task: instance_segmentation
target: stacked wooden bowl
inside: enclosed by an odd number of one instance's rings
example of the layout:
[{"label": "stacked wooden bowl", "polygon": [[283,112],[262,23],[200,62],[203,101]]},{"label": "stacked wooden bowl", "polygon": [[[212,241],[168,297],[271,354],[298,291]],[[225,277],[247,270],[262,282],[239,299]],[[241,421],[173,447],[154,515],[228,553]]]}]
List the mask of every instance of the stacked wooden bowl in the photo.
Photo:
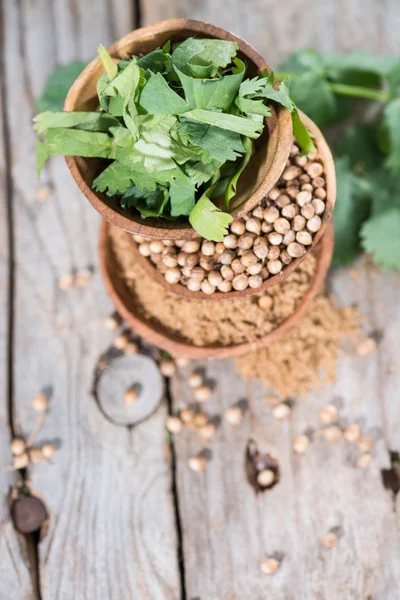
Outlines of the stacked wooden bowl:
[{"label": "stacked wooden bowl", "polygon": [[[307,309],[312,299],[321,288],[330,264],[333,246],[333,233],[331,218],[336,196],[336,185],[333,158],[322,134],[309,118],[302,114],[301,118],[312,133],[324,171],[326,182],[325,210],[322,217],[322,225],[307,250],[317,255],[317,267],[308,290],[291,316],[267,335],[252,342],[226,346],[196,346],[164,331],[143,317],[143,310],[138,310],[130,292],[119,275],[109,236],[110,227],[114,226],[125,230],[134,235],[167,240],[184,240],[199,237],[187,221],[175,222],[159,219],[141,219],[139,215],[119,207],[115,199],[93,191],[92,182],[101,168],[100,160],[67,157],[67,163],[75,180],[85,196],[105,220],[101,228],[99,252],[101,269],[107,288],[118,311],[136,332],[161,348],[173,354],[193,358],[222,358],[241,355],[267,345],[274,341],[296,322]],[[283,107],[273,105],[263,134],[258,142],[256,152],[242,175],[237,193],[232,202],[232,215],[237,218],[242,217],[252,211],[278,182],[286,166],[292,144],[293,137],[290,113]],[[174,19],[134,31],[111,46],[110,54],[116,59],[129,57],[133,54],[146,53],[162,45],[168,40],[182,40],[192,36],[223,39],[238,42],[239,54],[247,61],[250,77],[269,67],[263,58],[245,41],[224,30],[202,22],[183,19]],[[203,300],[209,302],[224,301],[252,294],[258,295],[267,289],[279,284],[298,268],[304,257],[295,259],[278,274],[270,277],[256,290],[249,288],[242,291],[220,292],[209,296],[200,291],[192,292],[180,284],[171,285],[149,260],[140,255],[134,240],[130,237],[130,247],[135,259],[149,277],[172,293],[190,299]],[[65,110],[72,111],[93,110],[97,104],[96,84],[101,71],[100,59],[95,59],[83,72],[72,86],[66,100]]]}]

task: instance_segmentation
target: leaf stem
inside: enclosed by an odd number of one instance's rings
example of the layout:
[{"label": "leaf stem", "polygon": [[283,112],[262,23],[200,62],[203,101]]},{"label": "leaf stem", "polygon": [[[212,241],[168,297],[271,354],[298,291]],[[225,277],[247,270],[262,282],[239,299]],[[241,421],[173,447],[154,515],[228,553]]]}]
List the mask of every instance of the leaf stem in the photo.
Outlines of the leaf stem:
[{"label": "leaf stem", "polygon": [[[327,81],[329,88],[336,94],[367,99],[376,100],[385,103],[389,101],[390,97],[389,93],[385,91],[360,86],[356,86],[340,83],[336,83]],[[300,74],[289,72],[275,72],[277,79],[282,80],[287,78],[294,79],[298,78]]]}]

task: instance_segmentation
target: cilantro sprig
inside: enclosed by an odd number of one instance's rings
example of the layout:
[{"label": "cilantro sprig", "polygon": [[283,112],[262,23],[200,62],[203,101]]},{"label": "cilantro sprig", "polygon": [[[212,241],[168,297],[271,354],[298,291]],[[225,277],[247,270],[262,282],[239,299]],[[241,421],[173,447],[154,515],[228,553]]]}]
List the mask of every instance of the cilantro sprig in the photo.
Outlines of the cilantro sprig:
[{"label": "cilantro sprig", "polygon": [[[34,118],[34,128],[42,139],[37,141],[37,166],[38,175],[49,156],[58,154],[107,159],[103,170],[93,181],[93,189],[116,197],[124,209],[139,211],[142,217],[160,217],[168,219],[187,218],[201,236],[216,241],[221,241],[232,218],[229,214],[230,201],[235,196],[237,184],[254,151],[253,141],[262,134],[265,118],[271,114],[269,104],[275,102],[285,106],[292,114],[295,135],[303,152],[314,150],[311,135],[298,117],[297,109],[289,94],[288,82],[283,81],[277,91],[273,73],[265,72],[251,80],[246,78],[246,64],[236,57],[239,46],[234,42],[190,38],[172,48],[170,43],[144,56],[134,56],[129,60],[114,60],[103,46],[98,49],[104,70],[97,83],[98,109],[92,112],[43,112]],[[219,197],[225,198],[226,213],[216,207],[212,201]]]},{"label": "cilantro sprig", "polygon": [[[334,216],[335,234],[335,247],[334,264],[339,265],[351,263],[361,249],[371,254],[376,264],[381,265],[388,269],[400,268],[400,195],[398,183],[400,172],[400,57],[361,51],[354,51],[346,54],[332,53],[319,53],[313,50],[303,50],[291,55],[281,66],[281,70],[276,75],[278,79],[291,80],[290,93],[292,100],[321,127],[333,125],[341,126],[341,137],[334,136],[335,157],[338,191]],[[376,102],[376,107],[371,108],[371,102]]]}]

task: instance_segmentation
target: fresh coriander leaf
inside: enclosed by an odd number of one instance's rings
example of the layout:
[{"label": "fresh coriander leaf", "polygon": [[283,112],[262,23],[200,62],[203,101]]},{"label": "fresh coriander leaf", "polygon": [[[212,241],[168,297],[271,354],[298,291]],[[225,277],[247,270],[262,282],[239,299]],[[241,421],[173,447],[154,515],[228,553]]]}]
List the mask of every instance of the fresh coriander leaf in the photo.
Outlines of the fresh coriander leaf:
[{"label": "fresh coriander leaf", "polygon": [[76,61],[64,66],[58,66],[53,70],[48,78],[44,92],[38,101],[36,107],[39,112],[52,111],[61,111],[64,105],[65,99],[70,88],[73,83],[87,65],[87,62]]},{"label": "fresh coriander leaf", "polygon": [[278,90],[274,89],[273,85],[274,83],[274,75],[275,74],[271,73],[271,77],[268,78],[261,93],[263,97],[277,102],[292,112],[293,108],[293,102],[289,95],[288,79],[281,82]]},{"label": "fresh coriander leaf", "polygon": [[237,186],[238,180],[240,176],[243,172],[249,161],[254,151],[254,145],[253,141],[249,137],[245,137],[243,141],[243,145],[245,150],[245,154],[235,173],[229,181],[226,188],[225,195],[225,205],[228,211],[230,202],[230,201],[236,193]]},{"label": "fresh coriander leaf", "polygon": [[[110,97],[105,94],[105,92],[108,87],[110,80],[106,73],[102,73],[99,78],[96,85],[96,89],[99,100],[100,106],[104,111],[109,111]],[[121,116],[119,115],[113,115],[116,116]],[[122,112],[121,115],[122,117]]]},{"label": "fresh coriander leaf", "polygon": [[237,157],[245,151],[239,134],[231,131],[225,131],[217,127],[203,123],[192,121],[184,121],[179,124],[177,129],[181,136],[187,136],[191,144],[202,148],[214,159],[223,163],[229,160],[236,160]]},{"label": "fresh coriander leaf", "polygon": [[62,128],[54,128],[47,130],[44,136],[44,141],[50,155],[56,155],[56,154],[72,156],[109,158],[113,150],[112,139],[106,133],[92,132],[82,130]]},{"label": "fresh coriander leaf", "polygon": [[387,76],[395,68],[399,66],[400,61],[398,56],[394,55],[390,55],[380,54],[362,50],[356,50],[346,53],[326,53],[322,56],[325,69],[329,69],[330,75],[346,71],[375,73],[381,76]]},{"label": "fresh coriander leaf", "polygon": [[311,152],[315,152],[316,149],[312,140],[312,136],[306,126],[302,122],[298,112],[297,108],[294,108],[292,112],[292,117],[293,133],[300,148],[302,154],[307,154]]},{"label": "fresh coriander leaf", "polygon": [[142,56],[138,59],[138,65],[145,70],[148,70],[155,74],[158,73],[162,73],[165,71],[167,63],[169,60],[169,55],[167,50],[165,53],[164,49],[157,48],[157,49],[153,51],[146,55]]},{"label": "fresh coriander leaf", "polygon": [[226,67],[237,53],[238,48],[237,43],[219,40],[188,38],[177,47],[172,54],[171,58],[173,66],[188,75],[194,75],[190,68],[190,64],[207,66],[211,64],[214,68],[209,76],[215,76],[220,68]]},{"label": "fresh coriander leaf", "polygon": [[255,78],[246,80],[241,83],[239,90],[239,96],[243,97],[248,96],[252,97],[253,96],[259,95],[265,86],[265,79],[260,77],[255,77]]},{"label": "fresh coriander leaf", "polygon": [[290,88],[290,92],[293,102],[321,127],[334,121],[337,113],[337,104],[335,96],[330,87],[326,79],[321,75],[311,72],[307,72],[293,80]]},{"label": "fresh coriander leaf", "polygon": [[169,190],[171,203],[171,217],[184,216],[189,216],[195,204],[195,190],[185,182],[179,181],[174,181],[171,185]]},{"label": "fresh coriander leaf", "polygon": [[143,199],[150,194],[148,191],[141,190],[134,185],[131,185],[125,192],[120,199],[120,203],[121,207],[125,209],[134,208],[138,202],[138,201]]},{"label": "fresh coriander leaf", "polygon": [[142,218],[151,217],[157,217],[161,216],[169,200],[169,195],[168,190],[159,188],[153,192],[142,201],[137,203],[136,206],[137,210],[139,210]]},{"label": "fresh coriander leaf", "polygon": [[204,183],[210,181],[218,170],[220,165],[220,163],[216,161],[211,161],[206,164],[200,161],[195,162],[189,161],[182,168],[185,173],[194,186],[198,187]]},{"label": "fresh coriander leaf", "polygon": [[369,215],[370,209],[370,203],[368,190],[365,182],[354,174],[351,168],[349,157],[345,156],[335,160],[335,164],[337,179],[337,200],[334,213],[334,228],[335,240],[333,264],[336,266],[349,264],[355,259],[359,251],[359,230],[361,225]]},{"label": "fresh coriander leaf", "polygon": [[223,238],[227,233],[227,227],[233,220],[232,216],[227,213],[223,212],[213,204],[209,197],[212,193],[214,189],[214,185],[206,190],[194,207],[189,217],[189,221],[193,227],[200,235],[206,239],[218,242],[222,242]]},{"label": "fresh coriander leaf", "polygon": [[187,103],[175,92],[174,92],[160,73],[155,74],[151,73],[150,77],[144,86],[141,92],[139,102],[141,108],[150,114],[169,114],[174,115],[183,113],[187,111],[189,107]]},{"label": "fresh coriander leaf", "polygon": [[254,138],[258,138],[261,134],[263,127],[262,123],[259,123],[247,118],[239,117],[234,115],[200,109],[196,109],[182,114],[181,116],[191,120],[198,121],[219,127],[220,128],[239,133],[239,134]]},{"label": "fresh coriander leaf", "polygon": [[186,110],[194,108],[229,110],[234,101],[237,94],[243,78],[245,70],[245,66],[243,62],[237,59],[235,62],[237,72],[222,77],[218,79],[198,79],[188,76],[184,73],[178,70],[177,71],[180,80],[184,91],[187,104],[189,105]]},{"label": "fresh coriander leaf", "polygon": [[386,165],[393,173],[400,174],[400,98],[396,98],[385,106],[383,120],[389,139],[389,147],[390,151],[386,161]]},{"label": "fresh coriander leaf", "polygon": [[36,144],[36,162],[37,176],[39,179],[41,171],[45,163],[49,157],[50,155],[48,147],[43,143],[37,139]]},{"label": "fresh coriander leaf", "polygon": [[242,113],[249,114],[256,114],[261,115],[267,117],[271,115],[270,108],[264,104],[263,100],[253,100],[238,96],[235,101],[236,105]]},{"label": "fresh coriander leaf", "polygon": [[82,130],[106,132],[110,127],[119,125],[119,121],[110,115],[98,112],[47,112],[38,114],[34,118],[34,130],[40,134],[48,129],[64,127],[70,128],[75,127]]},{"label": "fresh coriander leaf", "polygon": [[115,161],[110,165],[95,178],[91,186],[98,191],[103,192],[108,189],[111,194],[115,194],[119,192],[123,192],[132,185],[132,181],[134,180],[132,170],[124,165],[116,161]]},{"label": "fresh coriander leaf", "polygon": [[122,115],[126,125],[134,137],[137,135],[137,127],[134,118],[137,114],[137,110],[135,104],[135,95],[141,76],[139,67],[137,63],[136,59],[132,59],[127,67],[114,78],[103,91],[103,95],[112,97],[110,98],[109,112],[115,116],[121,116],[121,106],[122,108]]},{"label": "fresh coriander leaf", "polygon": [[400,209],[394,207],[369,219],[361,228],[361,236],[363,249],[372,255],[375,263],[383,266],[387,269],[400,269]]},{"label": "fresh coriander leaf", "polygon": [[314,50],[310,49],[306,49],[304,50],[298,51],[292,54],[280,64],[279,71],[292,72],[292,73],[301,74],[308,71],[319,74],[324,73],[326,66],[322,55]]},{"label": "fresh coriander leaf", "polygon": [[379,151],[377,135],[377,128],[374,122],[369,124],[361,124],[347,128],[342,137],[338,148],[341,154],[346,155],[349,159],[351,168],[356,175],[363,176],[369,176],[371,172],[377,168],[382,162],[382,156]]},{"label": "fresh coriander leaf", "polygon": [[113,79],[118,73],[118,68],[116,63],[115,63],[105,47],[101,44],[98,49],[98,53],[101,60],[103,66],[109,79]]}]

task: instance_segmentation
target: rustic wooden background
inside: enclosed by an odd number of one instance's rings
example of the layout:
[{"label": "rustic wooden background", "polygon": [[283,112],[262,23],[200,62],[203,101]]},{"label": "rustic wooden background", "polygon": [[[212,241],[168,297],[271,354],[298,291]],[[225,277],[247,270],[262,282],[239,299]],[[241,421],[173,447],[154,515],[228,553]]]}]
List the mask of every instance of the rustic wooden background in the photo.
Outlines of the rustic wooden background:
[{"label": "rustic wooden background", "polygon": [[[398,274],[371,274],[361,267],[357,281],[344,270],[335,271],[330,282],[340,303],[358,302],[366,316],[366,331],[381,331],[380,351],[365,360],[343,352],[337,381],[322,392],[296,403],[291,418],[283,424],[274,421],[261,398],[266,394],[263,385],[244,383],[229,361],[206,364],[207,375],[218,382],[208,408],[215,415],[243,397],[250,404],[244,423],[237,429],[223,423],[211,445],[212,458],[206,471],[198,475],[188,470],[187,459],[201,447],[190,432],[177,437],[173,447],[167,444],[164,425],[168,409],[166,400],[152,417],[134,429],[111,424],[99,411],[90,393],[94,364],[113,339],[102,323],[112,308],[98,272],[96,250],[99,219],[68,174],[62,158],[53,158],[43,177],[54,189],[47,202],[37,202],[32,123],[34,104],[55,64],[94,57],[98,43],[108,44],[139,25],[177,16],[203,19],[233,30],[253,43],[274,66],[295,48],[310,46],[324,50],[364,48],[380,52],[400,52],[400,3],[396,0],[246,0],[143,0],[140,4],[124,0],[2,0],[0,194],[0,366],[0,598],[58,600],[164,600],[181,598],[189,600],[344,600],[397,600],[400,596],[399,498],[382,485],[381,470],[390,467],[389,451],[400,450],[400,279]],[[59,443],[59,451],[53,461],[28,467],[28,476],[33,492],[44,500],[51,518],[39,539],[17,534],[9,518],[8,493],[17,476],[3,469],[12,462],[9,447],[11,431],[28,435],[36,419],[30,403],[33,395],[44,387],[52,390],[50,411],[38,439]],[[368,470],[356,470],[344,444],[315,441],[306,456],[293,455],[292,438],[308,427],[317,427],[319,407],[332,400],[340,404],[344,419],[359,420],[376,441],[373,464]],[[250,438],[279,460],[282,476],[275,488],[257,495],[245,479],[244,452]],[[91,265],[96,270],[88,287],[61,293],[57,284],[61,275]],[[172,380],[171,401],[174,411],[190,397],[183,374]],[[283,558],[280,569],[271,577],[260,572],[260,561],[271,554]],[[321,546],[319,537],[334,527],[340,534],[338,546],[328,551]],[[397,371],[388,373],[388,363],[397,365]],[[118,378],[111,385],[118,391]]]}]

